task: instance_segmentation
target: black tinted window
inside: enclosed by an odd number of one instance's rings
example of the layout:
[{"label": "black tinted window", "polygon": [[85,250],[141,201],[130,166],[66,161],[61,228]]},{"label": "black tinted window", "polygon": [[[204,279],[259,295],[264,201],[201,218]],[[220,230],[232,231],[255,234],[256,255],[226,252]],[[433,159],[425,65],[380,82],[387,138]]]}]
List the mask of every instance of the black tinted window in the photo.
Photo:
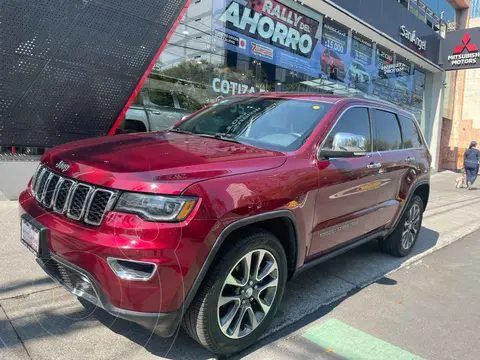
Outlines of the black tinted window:
[{"label": "black tinted window", "polygon": [[150,90],[149,93],[150,101],[154,104],[160,106],[170,107],[174,108],[175,106],[173,97],[171,93],[167,92],[154,90]]},{"label": "black tinted window", "polygon": [[338,133],[351,133],[356,135],[360,135],[365,137],[367,141],[367,151],[370,151],[371,138],[370,131],[369,117],[367,108],[353,108],[348,110],[343,114],[327,137],[323,147],[325,149],[332,149],[334,137]]},{"label": "black tinted window", "polygon": [[374,151],[384,151],[400,149],[401,147],[401,135],[399,125],[395,114],[386,111],[376,110],[376,115],[374,119],[374,128],[375,132],[374,141]]},{"label": "black tinted window", "polygon": [[417,127],[414,123],[412,119],[403,116],[399,116],[400,125],[402,130],[403,140],[403,148],[416,148],[422,146],[422,141],[421,136]]}]

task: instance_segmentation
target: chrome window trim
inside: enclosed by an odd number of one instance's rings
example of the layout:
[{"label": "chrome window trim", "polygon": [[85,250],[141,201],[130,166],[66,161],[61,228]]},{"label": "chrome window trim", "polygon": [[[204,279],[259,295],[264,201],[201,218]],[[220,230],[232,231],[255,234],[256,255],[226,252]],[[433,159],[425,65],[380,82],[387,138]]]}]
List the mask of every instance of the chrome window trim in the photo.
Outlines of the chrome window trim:
[{"label": "chrome window trim", "polygon": [[[87,205],[87,209],[85,215],[84,221],[88,224],[97,226],[101,224],[105,216],[106,212],[110,210],[116,198],[116,192],[113,191],[100,188],[96,188],[93,192],[91,196]],[[110,196],[102,215],[99,221],[97,222],[90,221],[88,218],[89,216],[91,206],[94,199],[95,195],[97,192],[101,192],[110,193]]]}]

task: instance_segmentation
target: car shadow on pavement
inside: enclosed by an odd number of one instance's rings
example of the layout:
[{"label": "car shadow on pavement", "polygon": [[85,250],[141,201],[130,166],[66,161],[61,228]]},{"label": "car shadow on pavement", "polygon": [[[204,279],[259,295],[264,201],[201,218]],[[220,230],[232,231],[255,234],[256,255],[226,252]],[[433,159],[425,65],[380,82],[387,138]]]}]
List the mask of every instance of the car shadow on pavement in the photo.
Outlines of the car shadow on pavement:
[{"label": "car shadow on pavement", "polygon": [[[266,345],[281,338],[326,315],[344,300],[358,292],[373,282],[388,286],[393,286],[397,283],[385,276],[401,266],[410,258],[426,252],[435,247],[439,237],[438,233],[427,228],[423,228],[411,255],[405,258],[397,258],[381,252],[376,241],[372,241],[338,257],[330,260],[301,274],[293,281],[288,283],[282,303],[269,330],[258,343],[231,358],[239,359],[252,353]],[[154,355],[174,359],[184,359],[188,358],[203,359],[210,359],[213,355],[200,346],[180,329],[174,338],[162,338],[135,324],[114,317],[99,308],[92,312],[95,318],[116,333],[126,337],[141,346]],[[281,354],[283,359],[286,354]]]}]

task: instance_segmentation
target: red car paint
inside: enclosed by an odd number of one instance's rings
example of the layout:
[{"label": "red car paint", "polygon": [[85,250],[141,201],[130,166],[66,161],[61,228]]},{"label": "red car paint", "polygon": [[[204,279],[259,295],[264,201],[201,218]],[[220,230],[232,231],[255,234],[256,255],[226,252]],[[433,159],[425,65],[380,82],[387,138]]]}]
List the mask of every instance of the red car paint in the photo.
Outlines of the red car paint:
[{"label": "red car paint", "polygon": [[[199,281],[199,274],[221,234],[228,226],[246,218],[282,209],[292,212],[297,225],[298,243],[291,260],[293,273],[312,260],[341,247],[364,234],[380,229],[391,231],[406,202],[418,184],[428,185],[431,158],[426,148],[369,154],[360,158],[318,160],[316,155],[322,142],[342,112],[351,106],[375,107],[407,114],[387,105],[362,99],[331,96],[276,93],[267,93],[259,96],[327,102],[334,104],[299,149],[291,152],[280,152],[193,135],[165,132],[117,136],[84,140],[56,147],[43,156],[41,163],[54,171],[61,160],[71,167],[61,175],[101,187],[136,192],[197,197],[199,201],[187,219],[178,223],[148,222],[136,215],[110,211],[98,227],[86,225],[45,209],[32,197],[31,186],[19,196],[22,209],[48,229],[48,247],[50,252],[90,274],[109,304],[125,312],[120,316],[137,321],[133,315],[175,314],[175,318],[163,335],[170,336],[175,329],[186,301],[196,290],[195,283]],[[107,263],[107,257],[153,262],[158,265],[155,275],[150,281],[138,282],[122,280],[115,275]],[[382,171],[372,171],[367,165],[374,162],[382,162]],[[405,157],[413,159],[409,164]]]}]

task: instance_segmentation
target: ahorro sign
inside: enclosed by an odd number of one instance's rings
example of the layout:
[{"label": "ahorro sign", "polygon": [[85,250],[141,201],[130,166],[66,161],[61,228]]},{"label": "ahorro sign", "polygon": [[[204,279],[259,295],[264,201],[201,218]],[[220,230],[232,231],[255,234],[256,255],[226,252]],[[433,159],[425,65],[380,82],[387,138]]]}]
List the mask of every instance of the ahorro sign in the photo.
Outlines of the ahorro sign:
[{"label": "ahorro sign", "polygon": [[468,29],[464,29],[451,32],[448,32],[442,46],[441,66],[446,70],[456,70],[474,68],[480,68],[480,53],[479,49],[480,45],[480,28],[472,28]]}]

